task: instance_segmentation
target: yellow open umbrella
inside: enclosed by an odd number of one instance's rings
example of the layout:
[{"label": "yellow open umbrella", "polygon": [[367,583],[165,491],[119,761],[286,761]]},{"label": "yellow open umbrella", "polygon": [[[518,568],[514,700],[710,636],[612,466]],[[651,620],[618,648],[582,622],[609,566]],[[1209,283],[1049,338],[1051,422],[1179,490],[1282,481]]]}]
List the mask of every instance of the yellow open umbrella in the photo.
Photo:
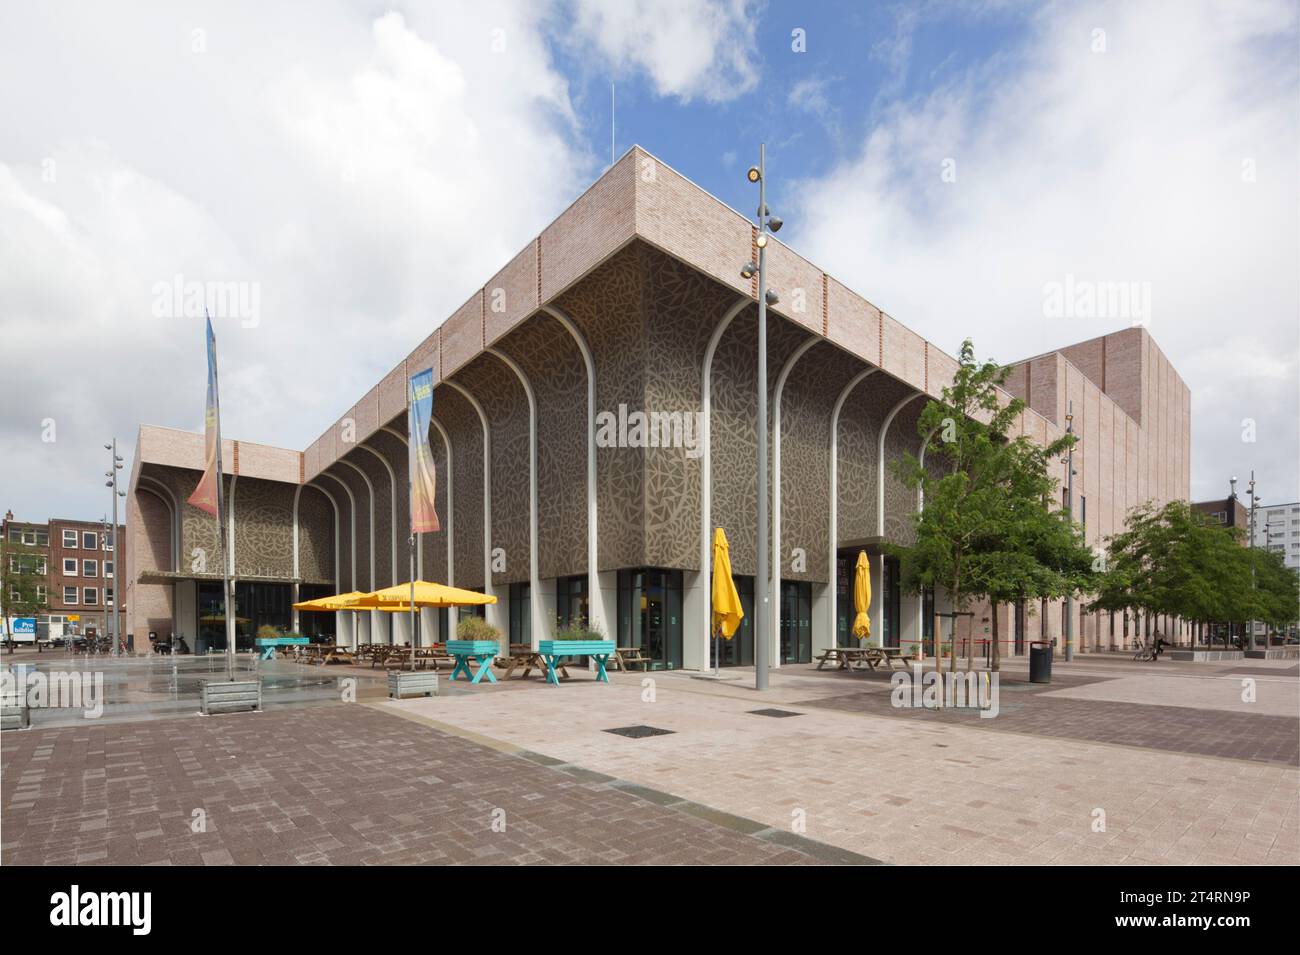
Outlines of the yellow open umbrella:
[{"label": "yellow open umbrella", "polygon": [[739,596],[733,579],[727,539],[723,528],[715,528],[713,544],[712,603],[712,629],[715,639],[715,670],[720,666],[717,642],[718,635],[731,640],[744,615]]},{"label": "yellow open umbrella", "polygon": [[350,605],[356,609],[410,609],[412,592],[414,587],[414,606],[439,608],[493,604],[497,602],[497,597],[429,581],[415,581],[413,585],[409,582],[361,595]]},{"label": "yellow open umbrella", "polygon": [[354,609],[353,602],[367,595],[363,592],[354,591],[347,593],[328,596],[300,602],[293,604],[293,608],[300,611],[333,611]]},{"label": "yellow open umbrella", "polygon": [[859,638],[870,638],[870,622],[868,614],[872,596],[871,589],[869,560],[864,550],[860,552],[855,569],[854,592],[854,599],[856,614],[853,625],[853,634]]}]

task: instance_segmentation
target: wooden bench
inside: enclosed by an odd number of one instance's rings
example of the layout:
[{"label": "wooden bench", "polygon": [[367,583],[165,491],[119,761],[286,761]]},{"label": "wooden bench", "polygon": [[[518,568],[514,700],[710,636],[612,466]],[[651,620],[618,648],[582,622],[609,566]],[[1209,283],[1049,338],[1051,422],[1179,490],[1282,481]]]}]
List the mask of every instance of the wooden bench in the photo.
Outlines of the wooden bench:
[{"label": "wooden bench", "polygon": [[[497,658],[497,665],[505,668],[505,672],[501,679],[508,680],[518,667],[524,667],[521,679],[527,678],[535,668],[545,677],[548,673],[546,661],[540,652],[531,649],[521,652],[517,651],[508,656]],[[567,665],[557,662],[557,668],[563,679],[571,679],[567,669]]]},{"label": "wooden bench", "polygon": [[643,672],[648,671],[654,660],[645,654],[642,647],[621,647],[615,649],[615,656],[613,661],[615,668],[623,672],[628,672],[629,665],[640,665]]}]

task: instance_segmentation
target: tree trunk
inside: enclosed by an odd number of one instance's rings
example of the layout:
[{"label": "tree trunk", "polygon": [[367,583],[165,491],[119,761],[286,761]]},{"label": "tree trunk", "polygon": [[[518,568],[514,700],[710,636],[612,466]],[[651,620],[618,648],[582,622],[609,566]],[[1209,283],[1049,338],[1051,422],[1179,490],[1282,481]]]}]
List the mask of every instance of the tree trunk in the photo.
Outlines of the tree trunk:
[{"label": "tree trunk", "polygon": [[997,673],[1000,668],[1000,643],[999,606],[997,602],[991,602],[992,614],[992,640],[990,656],[990,670]]}]

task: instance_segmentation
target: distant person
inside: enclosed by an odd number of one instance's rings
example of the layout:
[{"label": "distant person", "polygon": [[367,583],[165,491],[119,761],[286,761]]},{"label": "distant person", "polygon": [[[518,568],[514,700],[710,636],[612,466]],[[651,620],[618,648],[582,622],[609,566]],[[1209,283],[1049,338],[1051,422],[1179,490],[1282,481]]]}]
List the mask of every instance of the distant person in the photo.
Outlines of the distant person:
[{"label": "distant person", "polygon": [[1154,636],[1154,647],[1153,662],[1158,660],[1165,647],[1166,643],[1163,635],[1157,631]]}]

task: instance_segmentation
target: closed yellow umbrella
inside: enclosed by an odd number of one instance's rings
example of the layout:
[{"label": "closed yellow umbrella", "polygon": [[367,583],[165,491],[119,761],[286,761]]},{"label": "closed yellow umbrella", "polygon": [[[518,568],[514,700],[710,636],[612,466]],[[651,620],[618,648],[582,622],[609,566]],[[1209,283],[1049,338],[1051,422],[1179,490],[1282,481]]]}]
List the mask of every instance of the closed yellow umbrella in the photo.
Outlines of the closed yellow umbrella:
[{"label": "closed yellow umbrella", "polygon": [[727,539],[723,528],[715,528],[713,544],[712,603],[712,629],[715,640],[715,671],[721,666],[717,642],[718,636],[731,640],[744,615],[739,596],[733,579]]},{"label": "closed yellow umbrella", "polygon": [[870,637],[870,622],[868,614],[872,597],[870,577],[870,564],[865,551],[860,551],[855,570],[854,591],[854,599],[856,614],[853,625],[853,634],[860,639]]}]

